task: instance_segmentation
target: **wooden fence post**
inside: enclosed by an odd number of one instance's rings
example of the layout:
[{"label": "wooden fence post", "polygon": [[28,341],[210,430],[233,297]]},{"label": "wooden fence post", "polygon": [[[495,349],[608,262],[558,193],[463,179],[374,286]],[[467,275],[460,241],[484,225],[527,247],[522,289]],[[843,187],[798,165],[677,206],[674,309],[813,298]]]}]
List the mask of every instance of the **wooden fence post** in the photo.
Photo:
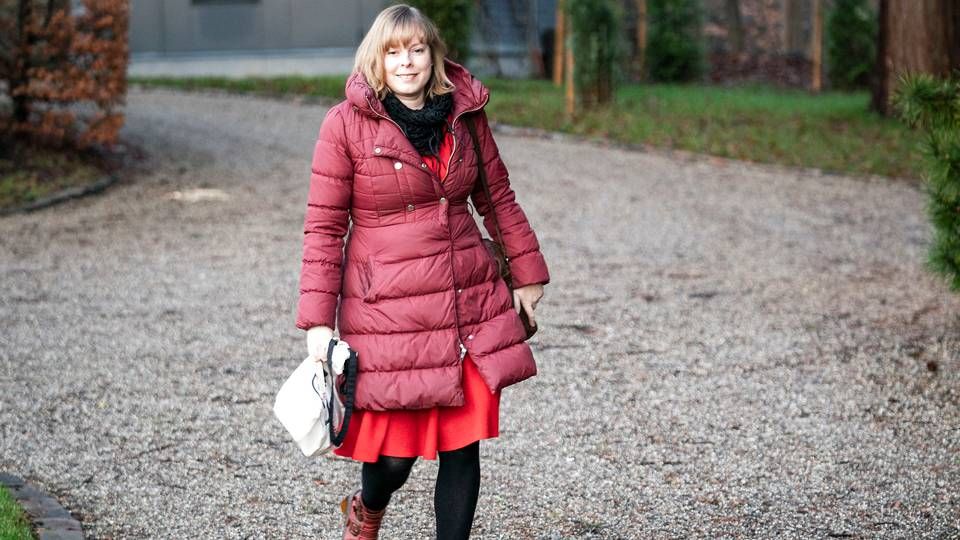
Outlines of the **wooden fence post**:
[{"label": "wooden fence post", "polygon": [[565,12],[564,0],[558,0],[556,10],[556,26],[554,34],[553,82],[557,86],[561,86],[564,80],[563,74],[565,51]]},{"label": "wooden fence post", "polygon": [[635,56],[634,73],[638,79],[644,79],[645,62],[647,39],[647,4],[646,0],[636,0],[637,14],[637,19],[636,38],[637,48]]}]

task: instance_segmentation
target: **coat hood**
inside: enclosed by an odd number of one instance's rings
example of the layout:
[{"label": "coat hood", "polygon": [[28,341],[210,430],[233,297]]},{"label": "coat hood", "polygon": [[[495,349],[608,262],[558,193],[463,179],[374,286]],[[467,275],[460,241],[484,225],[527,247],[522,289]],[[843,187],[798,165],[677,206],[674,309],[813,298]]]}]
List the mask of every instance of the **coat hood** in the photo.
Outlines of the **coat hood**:
[{"label": "coat hood", "polygon": [[[489,98],[489,90],[462,65],[445,58],[444,65],[447,77],[454,84],[453,98],[454,102],[453,111],[454,117],[465,111],[469,111],[479,109],[486,105]],[[345,93],[347,99],[358,111],[371,116],[388,116],[387,112],[364,76],[361,72],[355,72],[346,80]]]}]

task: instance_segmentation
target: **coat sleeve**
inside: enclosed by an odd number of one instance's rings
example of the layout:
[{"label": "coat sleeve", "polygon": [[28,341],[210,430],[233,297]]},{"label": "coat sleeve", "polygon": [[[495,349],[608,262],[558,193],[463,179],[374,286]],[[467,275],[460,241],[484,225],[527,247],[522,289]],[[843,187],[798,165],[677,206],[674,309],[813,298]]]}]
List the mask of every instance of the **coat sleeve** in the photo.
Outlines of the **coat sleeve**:
[{"label": "coat sleeve", "polygon": [[296,327],[304,329],[322,325],[334,328],[337,307],[341,289],[344,238],[348,230],[354,168],[346,146],[345,125],[343,117],[337,108],[333,108],[327,114],[321,126],[312,159],[310,181],[304,224],[303,253],[299,289],[300,294],[297,313]]},{"label": "coat sleeve", "polygon": [[[508,173],[492,135],[485,111],[481,110],[475,117],[478,140],[493,203],[492,207],[500,226],[506,255],[508,259],[514,288],[535,284],[547,284],[550,279],[546,263],[541,251],[537,238],[520,206],[516,201],[515,194],[510,185]],[[478,211],[484,217],[483,222],[491,238],[497,240],[496,229],[492,211],[481,183],[478,179],[471,195]]]}]

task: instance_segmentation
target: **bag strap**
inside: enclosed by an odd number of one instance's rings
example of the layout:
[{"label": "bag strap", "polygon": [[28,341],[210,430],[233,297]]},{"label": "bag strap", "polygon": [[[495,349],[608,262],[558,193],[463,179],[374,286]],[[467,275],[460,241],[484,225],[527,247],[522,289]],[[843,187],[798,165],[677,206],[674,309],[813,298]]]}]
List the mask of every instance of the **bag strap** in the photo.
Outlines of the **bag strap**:
[{"label": "bag strap", "polygon": [[488,202],[494,223],[497,236],[497,241],[503,250],[505,260],[510,261],[506,254],[506,247],[503,241],[502,234],[497,217],[491,193],[485,171],[484,162],[482,156],[473,115],[466,115],[464,119],[470,133],[477,159],[479,179],[484,189],[484,192]]},{"label": "bag strap", "polygon": [[[333,447],[340,447],[347,433],[354,406],[358,365],[358,357],[356,351],[350,349],[349,357],[345,363],[344,370],[346,377],[346,395],[344,407],[344,416],[340,431],[336,431],[333,421],[329,423],[330,440]],[[328,345],[327,358],[327,365],[331,378],[333,378],[332,359],[332,353],[339,340],[331,339]],[[327,408],[331,415],[334,408],[334,400],[337,399],[336,391],[331,391]],[[332,385],[336,386],[335,378]]]}]

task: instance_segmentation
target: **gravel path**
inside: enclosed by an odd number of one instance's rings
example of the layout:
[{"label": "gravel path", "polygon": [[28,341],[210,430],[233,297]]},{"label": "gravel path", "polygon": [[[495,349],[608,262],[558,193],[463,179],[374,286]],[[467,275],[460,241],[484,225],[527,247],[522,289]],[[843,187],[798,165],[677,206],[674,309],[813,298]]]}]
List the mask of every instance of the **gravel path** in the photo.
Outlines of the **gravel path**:
[{"label": "gravel path", "polygon": [[[541,375],[503,392],[501,438],[482,444],[483,480],[474,538],[958,538],[960,525],[960,299],[921,267],[929,232],[921,190],[907,182],[844,177],[714,159],[642,152],[502,133],[497,138],[521,202],[538,233],[554,279],[541,306],[542,331],[533,339]],[[336,502],[359,480],[357,465],[342,459],[305,460],[271,414],[274,392],[304,354],[303,334],[293,326],[310,151],[325,110],[322,106],[249,98],[139,90],[130,92],[125,136],[152,154],[143,172],[99,196],[0,220],[0,469],[43,485],[79,516],[91,538],[336,538],[340,531]],[[430,538],[436,461],[421,461],[387,513],[384,538]],[[170,194],[196,188],[220,190],[204,201]]]}]

